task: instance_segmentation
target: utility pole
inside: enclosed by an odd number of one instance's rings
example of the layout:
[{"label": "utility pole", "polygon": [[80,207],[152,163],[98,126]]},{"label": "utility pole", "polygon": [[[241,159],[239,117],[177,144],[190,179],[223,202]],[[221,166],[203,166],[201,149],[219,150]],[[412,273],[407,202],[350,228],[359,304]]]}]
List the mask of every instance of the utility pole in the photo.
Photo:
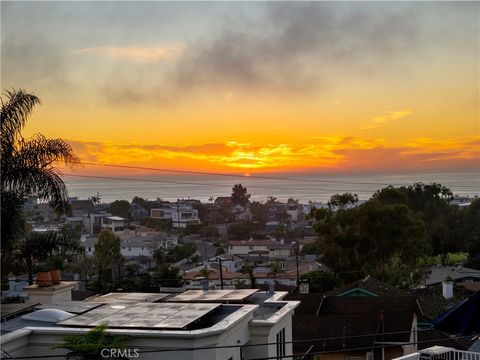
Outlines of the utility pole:
[{"label": "utility pole", "polygon": [[295,241],[297,242],[294,242],[295,246],[296,262],[296,275],[297,279],[296,283],[298,288],[300,284],[299,264],[299,241]]},{"label": "utility pole", "polygon": [[220,275],[221,287],[222,291],[224,289],[223,286],[223,278],[222,261],[224,261],[220,258],[217,258],[218,262],[219,262],[220,270]]}]

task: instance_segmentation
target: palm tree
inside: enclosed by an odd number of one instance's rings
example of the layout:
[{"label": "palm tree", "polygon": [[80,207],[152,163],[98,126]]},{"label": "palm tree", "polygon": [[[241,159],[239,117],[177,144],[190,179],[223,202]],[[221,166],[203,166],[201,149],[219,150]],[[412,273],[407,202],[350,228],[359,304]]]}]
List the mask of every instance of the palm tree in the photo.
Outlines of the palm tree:
[{"label": "palm tree", "polygon": [[[85,334],[77,335],[67,335],[62,338],[62,342],[57,344],[52,347],[54,349],[66,349],[71,351],[65,356],[66,359],[79,360],[91,360],[104,358],[101,354],[103,349],[125,349],[124,341],[128,340],[126,336],[112,334],[108,333],[106,325],[99,325]],[[120,359],[125,359],[125,357],[116,357]]]},{"label": "palm tree", "polygon": [[1,208],[2,234],[2,250],[7,250],[24,234],[21,215],[21,205],[24,198],[35,196],[42,200],[49,201],[50,205],[58,212],[64,212],[67,207],[67,189],[61,178],[61,173],[54,165],[60,161],[71,168],[79,164],[79,160],[70,145],[60,139],[48,139],[39,133],[28,139],[23,139],[21,132],[34,107],[41,102],[36,96],[23,90],[8,90],[4,92],[5,100],[1,97],[1,148],[1,189],[2,203]]},{"label": "palm tree", "polygon": [[78,241],[67,235],[53,231],[46,232],[31,232],[17,243],[15,254],[17,258],[24,261],[27,268],[29,284],[33,285],[33,273],[34,265],[39,261],[46,260],[51,257],[56,256],[67,256],[68,254],[81,253],[83,249]]}]

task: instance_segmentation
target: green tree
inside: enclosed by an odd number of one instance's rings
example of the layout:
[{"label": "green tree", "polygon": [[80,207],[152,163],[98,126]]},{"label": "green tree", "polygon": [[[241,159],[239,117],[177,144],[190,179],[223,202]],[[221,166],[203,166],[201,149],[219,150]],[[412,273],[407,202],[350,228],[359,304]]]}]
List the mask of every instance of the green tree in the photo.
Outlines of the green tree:
[{"label": "green tree", "polygon": [[210,274],[214,272],[214,271],[210,269],[209,270],[206,266],[204,267],[199,271],[199,275],[207,279],[208,279]]},{"label": "green tree", "polygon": [[219,233],[218,228],[212,225],[208,225],[203,227],[199,230],[199,234],[204,237],[210,239],[214,239],[219,237],[220,236]]},{"label": "green tree", "polygon": [[15,250],[16,257],[24,261],[27,269],[29,284],[33,285],[33,274],[34,266],[40,261],[44,261],[52,257],[57,256],[64,257],[70,254],[76,254],[81,253],[83,249],[78,241],[67,235],[57,232],[50,231],[46,232],[30,232],[23,238],[17,242]]},{"label": "green tree", "polygon": [[328,209],[318,209],[314,211],[316,222],[314,227],[319,236],[322,251],[321,256],[322,261],[336,272],[345,272],[343,277],[346,282],[366,275],[358,270],[368,272],[385,269],[394,257],[403,264],[414,267],[418,258],[426,255],[425,228],[423,222],[415,218],[407,206],[398,204],[384,205],[375,200],[371,200],[360,206],[348,209],[340,209],[335,212]]},{"label": "green tree", "polygon": [[464,226],[464,234],[465,248],[469,254],[469,259],[467,265],[480,270],[480,198],[476,198],[469,206],[462,209],[463,220],[465,225]]},{"label": "green tree", "polygon": [[256,288],[256,280],[254,272],[254,267],[250,265],[244,267],[242,272],[249,275],[250,285],[251,283],[251,289]]},{"label": "green tree", "polygon": [[266,224],[268,213],[268,209],[266,205],[261,203],[257,201],[253,201],[250,207],[253,219],[253,221],[259,222],[262,226]]},{"label": "green tree", "polygon": [[167,265],[168,264],[164,264],[160,266],[159,271],[154,274],[154,282],[159,285],[163,287],[181,287],[183,284],[183,280],[180,274],[180,269],[176,267]]},{"label": "green tree", "polygon": [[255,226],[252,222],[248,221],[234,223],[228,226],[228,236],[233,239],[237,240],[241,240],[250,238],[252,231],[254,231],[256,227]]},{"label": "green tree", "polygon": [[153,258],[155,262],[157,269],[158,269],[163,265],[164,265],[166,261],[166,257],[165,252],[162,248],[158,248],[153,251]]},{"label": "green tree", "polygon": [[1,168],[1,224],[1,243],[2,253],[11,249],[15,241],[21,238],[25,234],[21,212],[22,199],[34,196],[46,201],[59,213],[66,211],[68,198],[66,186],[62,180],[60,171],[54,166],[60,162],[69,167],[73,167],[79,164],[79,160],[75,155],[70,145],[60,139],[48,139],[39,133],[28,139],[23,138],[21,132],[34,108],[40,101],[36,96],[23,90],[7,90],[1,100],[1,142],[0,146]]},{"label": "green tree", "polygon": [[111,274],[112,285],[115,286],[116,278],[119,273],[119,268],[123,259],[121,253],[121,239],[109,229],[103,229],[100,234],[94,248],[94,255],[96,262],[100,281],[108,278],[107,272],[110,270]]},{"label": "green tree", "polygon": [[140,205],[145,208],[145,209],[150,210],[150,206],[148,202],[148,201],[141,197],[136,196],[132,199],[132,203],[136,203]]},{"label": "green tree", "polygon": [[184,244],[176,245],[173,250],[170,254],[171,262],[177,262],[183,259],[189,258],[191,256],[196,252],[196,244],[192,243],[188,243]]},{"label": "green tree", "polygon": [[110,211],[113,215],[128,219],[130,218],[130,207],[131,207],[129,202],[125,200],[116,200],[110,204]]},{"label": "green tree", "polygon": [[353,205],[359,202],[358,195],[355,193],[351,193],[347,192],[343,194],[336,194],[331,197],[328,203],[328,205],[331,209],[335,209],[339,208],[342,209],[348,206],[349,205]]},{"label": "green tree", "polygon": [[88,279],[92,277],[97,273],[96,262],[94,257],[88,256],[83,253],[68,264],[67,269],[70,272],[80,275],[80,280],[85,281],[88,286]]},{"label": "green tree", "polygon": [[100,325],[82,335],[67,335],[62,338],[62,342],[52,347],[54,349],[66,349],[70,351],[66,356],[67,359],[84,360],[95,360],[104,358],[100,352],[104,349],[126,349],[124,343],[127,338],[126,336],[120,335],[108,334],[106,325]]},{"label": "green tree", "polygon": [[251,195],[247,193],[247,188],[243,186],[240,184],[236,184],[232,189],[232,193],[231,197],[232,201],[233,204],[238,205],[238,204],[244,206],[248,203]]},{"label": "green tree", "polygon": [[306,244],[302,247],[301,254],[304,255],[308,254],[311,255],[320,255],[322,251],[321,246],[322,245],[318,242],[317,241],[310,243]]},{"label": "green tree", "polygon": [[449,202],[453,195],[447,187],[437,183],[425,184],[420,182],[409,186],[404,186],[397,188],[390,186],[376,192],[372,197],[373,200],[377,200],[383,204],[405,204],[411,209],[415,217],[423,221],[426,229],[426,240],[430,248],[430,254],[435,256],[440,255],[443,263],[445,263],[449,252],[458,251],[464,249],[464,237],[462,233],[467,224],[463,224],[462,214],[461,209],[451,205]]},{"label": "green tree", "polygon": [[266,200],[266,204],[273,204],[278,202],[278,199],[274,196],[268,196]]},{"label": "green tree", "polygon": [[342,284],[338,279],[335,278],[334,274],[325,272],[320,270],[315,270],[307,273],[301,276],[301,280],[308,280],[309,286],[309,292],[327,292]]}]

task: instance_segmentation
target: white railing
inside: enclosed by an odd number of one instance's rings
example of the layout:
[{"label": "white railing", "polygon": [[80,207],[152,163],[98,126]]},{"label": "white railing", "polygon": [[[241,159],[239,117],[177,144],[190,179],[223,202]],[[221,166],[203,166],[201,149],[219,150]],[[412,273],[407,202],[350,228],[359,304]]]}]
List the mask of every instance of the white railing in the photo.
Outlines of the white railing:
[{"label": "white railing", "polygon": [[446,351],[434,352],[430,352],[429,349],[425,349],[418,352],[407,355],[393,359],[394,360],[480,360],[480,353],[476,352],[451,349],[445,348]]},{"label": "white railing", "polygon": [[420,354],[416,352],[414,353],[410,354],[400,357],[392,359],[394,360],[418,360],[420,358]]}]

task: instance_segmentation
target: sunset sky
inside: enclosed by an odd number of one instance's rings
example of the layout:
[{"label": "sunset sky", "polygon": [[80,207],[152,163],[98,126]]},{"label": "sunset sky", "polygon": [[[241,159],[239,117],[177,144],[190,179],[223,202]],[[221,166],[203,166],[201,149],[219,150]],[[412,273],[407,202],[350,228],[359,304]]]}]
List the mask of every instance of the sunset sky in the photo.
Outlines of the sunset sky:
[{"label": "sunset sky", "polygon": [[[23,88],[36,94],[43,101],[29,120],[25,136],[39,132],[49,137],[61,137],[72,145],[82,160],[89,162],[209,171],[258,173],[272,171],[366,171],[478,169],[480,159],[479,86],[480,2],[210,2],[1,2],[2,88]],[[82,173],[95,173],[99,168],[85,166]]]}]

